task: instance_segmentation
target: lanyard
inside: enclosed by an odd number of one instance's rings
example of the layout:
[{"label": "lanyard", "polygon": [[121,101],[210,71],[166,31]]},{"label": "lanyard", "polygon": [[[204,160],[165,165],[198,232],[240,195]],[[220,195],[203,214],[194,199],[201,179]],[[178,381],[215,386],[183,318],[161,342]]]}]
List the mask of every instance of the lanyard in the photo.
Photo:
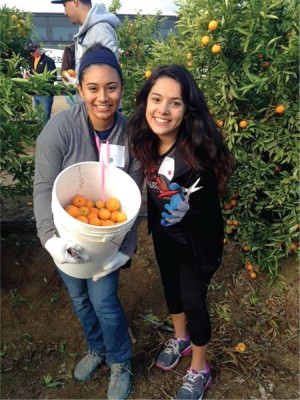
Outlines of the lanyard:
[{"label": "lanyard", "polygon": [[[100,167],[101,183],[101,199],[104,203],[105,201],[105,169],[108,164],[109,164],[110,156],[110,149],[109,142],[107,139],[106,143],[106,146],[101,146],[101,142],[99,137],[96,133],[95,136],[95,141],[99,156]],[[106,148],[106,153],[104,148],[104,147]]]}]

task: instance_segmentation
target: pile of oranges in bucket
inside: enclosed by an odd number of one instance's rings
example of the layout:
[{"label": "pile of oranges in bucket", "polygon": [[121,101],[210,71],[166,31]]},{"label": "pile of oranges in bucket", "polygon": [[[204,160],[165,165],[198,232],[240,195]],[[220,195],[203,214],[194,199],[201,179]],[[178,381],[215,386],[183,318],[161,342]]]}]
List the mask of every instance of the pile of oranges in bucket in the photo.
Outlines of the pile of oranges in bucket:
[{"label": "pile of oranges in bucket", "polygon": [[65,211],[73,217],[80,221],[91,225],[100,226],[111,226],[125,222],[127,219],[127,214],[121,211],[121,203],[116,197],[112,197],[106,200],[105,202],[101,200],[91,201],[93,200],[88,199],[81,195],[77,195],[72,198],[71,203],[65,207]]}]

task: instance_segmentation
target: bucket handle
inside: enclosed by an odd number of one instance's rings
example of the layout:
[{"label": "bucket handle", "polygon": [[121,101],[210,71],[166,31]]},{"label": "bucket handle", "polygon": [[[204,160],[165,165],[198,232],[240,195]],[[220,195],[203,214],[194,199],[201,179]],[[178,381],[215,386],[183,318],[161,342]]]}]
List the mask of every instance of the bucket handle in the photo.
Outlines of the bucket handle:
[{"label": "bucket handle", "polygon": [[109,164],[110,156],[110,147],[108,139],[106,142],[106,152],[104,155],[104,146],[101,146],[101,142],[99,137],[96,133],[95,138],[96,144],[99,155],[100,170],[101,178],[101,189],[100,187],[101,193],[101,199],[104,203],[105,201],[105,169],[108,164]]}]

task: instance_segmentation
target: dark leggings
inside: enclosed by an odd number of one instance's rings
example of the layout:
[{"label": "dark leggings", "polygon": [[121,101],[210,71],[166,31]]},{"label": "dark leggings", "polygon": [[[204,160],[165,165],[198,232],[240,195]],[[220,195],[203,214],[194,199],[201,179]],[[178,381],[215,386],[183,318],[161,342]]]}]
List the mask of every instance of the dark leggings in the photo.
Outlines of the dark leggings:
[{"label": "dark leggings", "polygon": [[[211,335],[211,323],[206,303],[207,291],[209,283],[213,273],[209,276],[201,274],[201,260],[195,260],[192,255],[187,245],[179,243],[168,236],[157,232],[152,232],[153,243],[156,257],[159,267],[167,305],[170,313],[173,314],[185,313],[187,320],[187,327],[192,343],[198,346],[204,346],[210,341]],[[213,266],[212,271],[216,270],[218,266]]]}]

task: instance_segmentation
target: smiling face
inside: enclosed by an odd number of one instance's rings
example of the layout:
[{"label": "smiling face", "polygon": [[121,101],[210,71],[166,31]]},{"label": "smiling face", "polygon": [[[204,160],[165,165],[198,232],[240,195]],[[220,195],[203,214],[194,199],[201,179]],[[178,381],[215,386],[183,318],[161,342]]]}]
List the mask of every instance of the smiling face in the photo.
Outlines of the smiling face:
[{"label": "smiling face", "polygon": [[81,83],[78,87],[79,93],[85,102],[88,114],[94,129],[102,131],[111,128],[114,122],[114,115],[119,106],[122,93],[122,87],[120,77],[117,71],[113,68],[107,65],[91,65],[84,71]]},{"label": "smiling face", "polygon": [[171,144],[175,142],[180,125],[185,115],[186,107],[183,101],[181,93],[181,86],[177,81],[167,76],[163,76],[157,80],[150,90],[147,100],[146,111],[146,119],[153,132],[159,137],[160,141],[167,142]]}]

